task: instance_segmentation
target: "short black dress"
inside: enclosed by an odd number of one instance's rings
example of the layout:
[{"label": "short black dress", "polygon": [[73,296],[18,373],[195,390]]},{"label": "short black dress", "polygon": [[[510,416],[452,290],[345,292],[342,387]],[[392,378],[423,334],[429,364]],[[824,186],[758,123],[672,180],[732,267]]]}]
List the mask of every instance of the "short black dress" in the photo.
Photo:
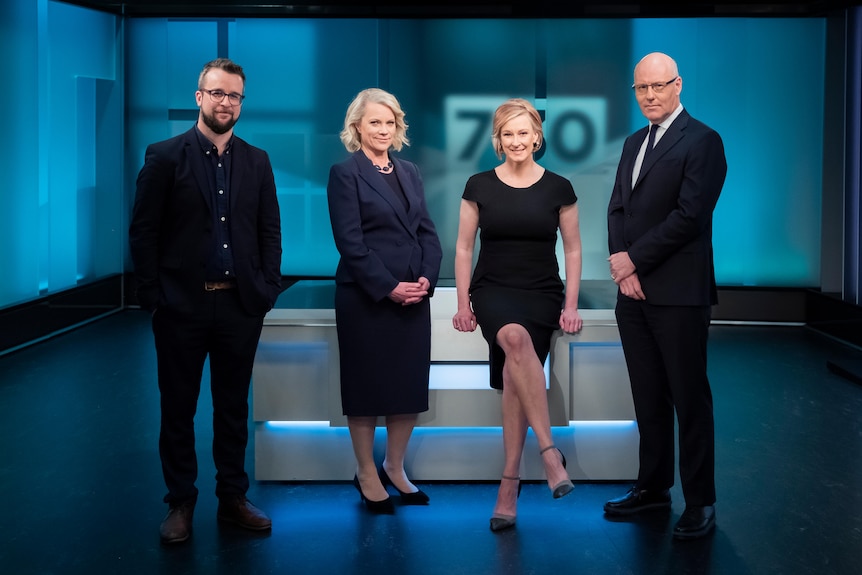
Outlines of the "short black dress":
[{"label": "short black dress", "polygon": [[505,354],[496,342],[496,334],[502,326],[513,322],[524,326],[530,335],[538,357],[542,362],[548,356],[552,333],[559,328],[559,319],[564,300],[564,288],[556,255],[556,247],[560,207],[576,203],[577,198],[569,180],[547,170],[536,184],[526,188],[513,188],[502,182],[493,170],[473,175],[466,184],[462,198],[477,203],[479,212],[480,250],[470,287],[471,303],[483,336],[489,344],[490,386],[496,389],[503,389],[502,373]]}]

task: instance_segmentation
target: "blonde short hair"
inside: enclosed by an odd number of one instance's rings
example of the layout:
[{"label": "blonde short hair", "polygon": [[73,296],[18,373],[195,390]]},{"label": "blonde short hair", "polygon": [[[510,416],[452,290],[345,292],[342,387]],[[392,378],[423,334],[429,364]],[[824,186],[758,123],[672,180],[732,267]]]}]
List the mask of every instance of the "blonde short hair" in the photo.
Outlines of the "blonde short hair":
[{"label": "blonde short hair", "polygon": [[405,120],[405,114],[395,96],[379,88],[370,88],[359,92],[348,107],[344,121],[344,127],[340,134],[340,138],[346,149],[350,152],[358,151],[361,146],[361,137],[357,129],[357,124],[359,124],[364,114],[368,103],[375,103],[384,105],[392,111],[395,117],[396,127],[391,146],[395,151],[400,151],[404,145],[410,145],[406,134],[408,126]]},{"label": "blonde short hair", "polygon": [[204,86],[206,75],[213,69],[219,69],[224,71],[225,73],[237,75],[242,79],[244,85],[246,80],[246,76],[242,67],[231,60],[227,58],[218,58],[205,64],[199,75],[198,85],[198,89],[202,90]]},{"label": "blonde short hair", "polygon": [[536,150],[541,147],[543,140],[543,131],[541,118],[538,112],[532,104],[524,99],[518,98],[514,98],[506,101],[497,108],[494,114],[492,132],[492,141],[495,153],[499,159],[502,159],[503,153],[501,138],[500,136],[503,126],[513,119],[523,114],[527,114],[531,122],[533,130],[538,133],[538,137],[535,148]]}]

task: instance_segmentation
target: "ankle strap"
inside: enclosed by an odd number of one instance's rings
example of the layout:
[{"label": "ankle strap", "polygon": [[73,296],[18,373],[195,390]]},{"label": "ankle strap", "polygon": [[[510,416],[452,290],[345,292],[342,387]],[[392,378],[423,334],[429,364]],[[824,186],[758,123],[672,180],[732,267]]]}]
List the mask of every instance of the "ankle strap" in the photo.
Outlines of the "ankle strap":
[{"label": "ankle strap", "polygon": [[503,480],[504,479],[511,480],[515,480],[520,481],[520,477],[518,476],[510,476],[502,475]]},{"label": "ankle strap", "polygon": [[552,449],[556,449],[556,446],[553,444],[550,445],[540,450],[540,455],[547,451]]}]

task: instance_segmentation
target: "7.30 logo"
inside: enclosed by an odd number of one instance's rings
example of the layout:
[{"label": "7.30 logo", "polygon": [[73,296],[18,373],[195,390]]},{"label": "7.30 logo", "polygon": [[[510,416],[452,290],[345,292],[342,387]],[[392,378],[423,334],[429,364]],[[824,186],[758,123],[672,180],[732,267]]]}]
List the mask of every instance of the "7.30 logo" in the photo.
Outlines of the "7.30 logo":
[{"label": "7.30 logo", "polygon": [[[531,100],[543,118],[544,144],[536,153],[536,160],[541,159],[548,169],[567,173],[579,165],[588,162],[601,152],[606,136],[606,99],[598,97],[556,97],[540,100]],[[450,96],[445,103],[446,135],[446,150],[447,162],[450,169],[471,171],[492,167],[484,165],[494,158],[492,165],[496,164],[491,143],[493,115],[496,108],[509,97],[473,96]]]}]

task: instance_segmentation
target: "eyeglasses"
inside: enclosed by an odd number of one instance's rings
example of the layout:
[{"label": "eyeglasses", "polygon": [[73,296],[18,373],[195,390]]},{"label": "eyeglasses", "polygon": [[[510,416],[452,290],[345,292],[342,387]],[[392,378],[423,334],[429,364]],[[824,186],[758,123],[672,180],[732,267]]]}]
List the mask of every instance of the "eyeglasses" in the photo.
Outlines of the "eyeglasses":
[{"label": "eyeglasses", "polygon": [[651,88],[655,94],[662,93],[665,88],[669,85],[675,82],[679,78],[678,76],[667,82],[661,82],[649,84],[636,84],[632,85],[632,89],[638,94],[641,95],[646,94],[648,89]]},{"label": "eyeglasses", "polygon": [[231,93],[227,93],[221,90],[213,90],[201,89],[201,91],[208,93],[212,101],[216,103],[220,103],[224,101],[225,97],[227,97],[231,105],[237,106],[242,104],[245,96],[241,94]]}]

